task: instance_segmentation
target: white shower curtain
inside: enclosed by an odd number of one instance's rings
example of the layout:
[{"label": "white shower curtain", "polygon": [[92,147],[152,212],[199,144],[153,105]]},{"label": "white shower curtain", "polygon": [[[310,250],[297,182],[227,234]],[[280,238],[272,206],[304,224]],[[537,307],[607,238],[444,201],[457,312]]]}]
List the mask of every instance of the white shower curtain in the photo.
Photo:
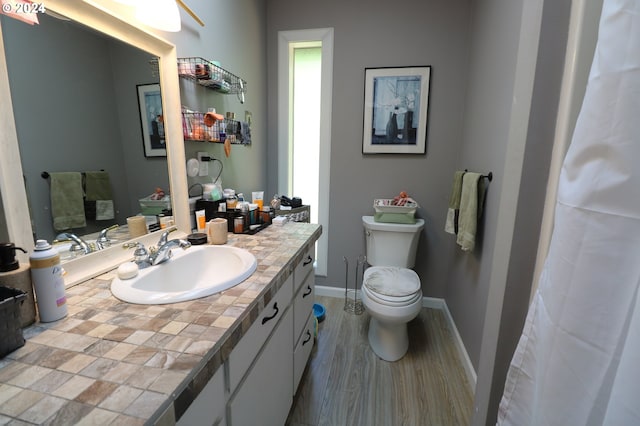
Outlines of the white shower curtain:
[{"label": "white shower curtain", "polygon": [[553,235],[547,260],[528,314],[524,329],[509,370],[498,415],[498,425],[640,425],[640,159],[640,0],[604,0],[596,51],[582,108],[560,178]]}]

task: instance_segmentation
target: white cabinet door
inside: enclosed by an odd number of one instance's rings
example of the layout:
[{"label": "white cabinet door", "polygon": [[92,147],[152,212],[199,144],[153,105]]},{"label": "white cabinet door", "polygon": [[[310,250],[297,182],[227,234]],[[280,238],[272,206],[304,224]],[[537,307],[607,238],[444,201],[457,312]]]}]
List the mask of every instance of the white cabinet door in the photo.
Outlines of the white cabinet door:
[{"label": "white cabinet door", "polygon": [[293,395],[291,387],[293,380],[293,337],[292,309],[287,309],[277,328],[265,345],[248,374],[229,403],[229,416],[228,421],[231,426],[275,426],[284,425],[293,401]]},{"label": "white cabinet door", "polygon": [[191,404],[187,410],[180,418],[176,424],[179,426],[208,425],[225,425],[225,412],[226,398],[224,390],[224,367],[222,364],[218,369],[214,375],[205,386],[201,392]]}]

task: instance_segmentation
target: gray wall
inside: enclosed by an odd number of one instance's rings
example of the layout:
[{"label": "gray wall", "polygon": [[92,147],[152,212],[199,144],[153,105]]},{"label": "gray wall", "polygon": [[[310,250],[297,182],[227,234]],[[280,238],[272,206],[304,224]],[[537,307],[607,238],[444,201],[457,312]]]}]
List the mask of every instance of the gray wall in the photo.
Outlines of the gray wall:
[{"label": "gray wall", "polygon": [[[456,165],[462,136],[460,122],[463,116],[466,85],[470,70],[468,66],[469,10],[468,1],[398,1],[391,4],[382,1],[348,2],[333,0],[315,3],[286,0],[270,0],[267,5],[268,39],[269,165],[277,165],[277,63],[277,31],[326,27],[334,27],[334,51],[331,165],[328,275],[315,279],[318,285],[344,286],[344,255],[354,262],[357,255],[364,254],[364,236],[360,216],[373,214],[373,199],[378,198],[391,198],[404,189],[422,205],[417,215],[425,219],[427,225],[421,236],[416,265],[426,296],[445,297],[448,263],[453,251],[453,236],[443,233],[451,180]],[[427,155],[362,155],[362,141],[364,82],[364,68],[372,67],[407,66],[431,64],[432,68],[427,148]],[[275,170],[268,185],[275,188]]]},{"label": "gray wall", "polygon": [[[525,21],[535,15],[523,2],[501,1],[475,2],[473,17],[472,68],[481,71],[471,79],[465,119],[465,136],[462,151],[462,162],[480,161],[498,172],[488,195],[482,246],[487,249],[470,257],[456,253],[452,266],[446,300],[478,373],[476,408],[488,400],[488,407],[480,408],[482,415],[474,418],[474,424],[494,424],[507,370],[522,329],[529,299],[555,127],[568,24],[569,2],[544,2],[539,38],[533,23]],[[499,323],[496,342],[486,330],[494,326],[483,321],[493,321],[497,316]],[[509,209],[508,212],[491,211],[497,208]],[[523,104],[530,110],[523,114]],[[529,55],[522,50],[531,48]],[[488,311],[496,307],[500,312]],[[527,68],[523,74],[523,62]]]},{"label": "gray wall", "polygon": [[[264,0],[241,0],[235,1],[214,0],[205,2],[192,2],[188,5],[205,23],[204,27],[200,26],[181,9],[182,29],[179,33],[157,33],[175,44],[178,57],[200,57],[221,62],[222,67],[247,81],[246,103],[242,104],[235,95],[223,95],[198,86],[193,82],[180,80],[182,104],[193,110],[206,111],[208,107],[215,107],[218,113],[235,112],[237,119],[244,120],[246,111],[251,112],[253,118],[251,130],[252,136],[252,146],[233,145],[231,155],[228,159],[224,153],[222,144],[187,141],[185,145],[186,159],[195,158],[197,151],[205,151],[223,162],[224,170],[222,176],[223,186],[250,195],[251,191],[266,190],[268,165],[266,160],[267,152],[267,140],[266,136],[267,114],[266,109],[267,87],[266,81],[265,4]],[[211,182],[212,177],[202,178],[189,178],[189,184]]]},{"label": "gray wall", "polygon": [[[472,253],[464,253],[458,250],[450,250],[452,259],[446,287],[445,298],[475,368],[478,370],[485,313],[492,269],[493,252],[498,224],[498,207],[504,180],[505,160],[509,138],[511,107],[514,94],[514,85],[522,7],[520,2],[498,0],[474,2],[471,29],[472,37],[468,40],[471,45],[470,66],[471,72],[466,86],[468,92],[462,125],[464,130],[459,161],[471,170],[493,170],[494,178],[489,186],[477,249]],[[514,179],[518,176],[510,176],[506,179]]]},{"label": "gray wall", "polygon": [[158,78],[148,61],[153,57],[147,53],[120,42],[115,41],[109,44],[113,87],[112,93],[115,99],[118,128],[117,140],[120,141],[122,156],[129,194],[127,210],[132,214],[137,214],[140,210],[138,199],[151,195],[158,186],[169,192],[168,171],[166,157],[144,157],[139,107],[136,86],[142,84],[152,84],[158,82]]}]

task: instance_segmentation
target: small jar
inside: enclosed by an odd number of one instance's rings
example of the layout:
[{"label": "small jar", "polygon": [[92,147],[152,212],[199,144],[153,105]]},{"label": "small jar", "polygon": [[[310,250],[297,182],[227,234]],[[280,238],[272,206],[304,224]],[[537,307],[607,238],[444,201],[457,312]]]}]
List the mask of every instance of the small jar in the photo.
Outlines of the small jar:
[{"label": "small jar", "polygon": [[231,210],[236,209],[238,201],[238,199],[235,193],[231,193],[226,196],[226,206],[227,210]]},{"label": "small jar", "polygon": [[234,233],[238,234],[244,232],[244,217],[242,216],[236,216],[234,219]]},{"label": "small jar", "polygon": [[263,224],[270,224],[271,222],[271,211],[270,206],[263,206],[263,208],[260,213],[260,222]]}]

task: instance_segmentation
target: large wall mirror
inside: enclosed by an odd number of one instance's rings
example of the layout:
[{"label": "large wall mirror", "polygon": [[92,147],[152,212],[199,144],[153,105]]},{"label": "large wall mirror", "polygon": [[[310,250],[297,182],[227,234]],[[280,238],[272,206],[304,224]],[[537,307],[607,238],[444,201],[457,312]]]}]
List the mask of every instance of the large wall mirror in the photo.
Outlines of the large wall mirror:
[{"label": "large wall mirror", "polygon": [[[115,224],[124,225],[127,217],[141,213],[139,201],[161,187],[168,193],[168,173],[166,156],[145,157],[141,127],[137,89],[155,88],[159,81],[158,71],[149,64],[152,57],[149,53],[64,18],[41,14],[38,26],[29,26],[16,20],[2,17],[5,52],[21,160],[33,231],[36,238],[53,241],[60,232],[72,232],[81,236],[89,235]],[[72,172],[81,178],[78,190],[92,200],[77,205],[82,210],[75,220],[65,220],[73,209],[59,207],[54,229],[54,203],[69,201],[65,193],[72,190],[51,177],[54,172]],[[92,184],[85,182],[93,176],[100,179],[96,192],[107,193],[96,208],[91,192]],[[161,106],[151,106],[142,110],[155,116],[161,114]],[[64,192],[56,199],[56,190]]]},{"label": "large wall mirror", "polygon": [[[47,1],[47,7],[53,14],[40,16],[40,25],[32,27],[3,16],[1,25],[7,80],[0,82],[0,93],[9,89],[12,98],[10,116],[14,119],[9,134],[1,137],[0,142],[9,154],[1,159],[0,191],[5,209],[3,216],[10,240],[31,251],[34,239],[54,240],[61,230],[54,227],[51,209],[51,173],[63,171],[79,172],[84,180],[89,172],[104,171],[109,180],[112,209],[96,218],[89,208],[84,226],[68,229],[76,235],[91,235],[114,224],[126,225],[126,218],[141,213],[139,201],[159,187],[171,193],[175,221],[180,233],[188,232],[189,224],[184,167],[184,153],[180,117],[180,106],[174,45],[133,27],[86,1]],[[131,256],[121,245],[129,236],[125,225],[114,232],[115,240],[111,248],[75,258],[65,264],[68,285],[109,269]],[[167,156],[149,156],[143,147],[141,126],[145,125],[144,113],[156,115],[157,111],[148,111],[139,104],[140,87],[161,86]],[[137,238],[148,244],[156,243],[157,234]]]}]

